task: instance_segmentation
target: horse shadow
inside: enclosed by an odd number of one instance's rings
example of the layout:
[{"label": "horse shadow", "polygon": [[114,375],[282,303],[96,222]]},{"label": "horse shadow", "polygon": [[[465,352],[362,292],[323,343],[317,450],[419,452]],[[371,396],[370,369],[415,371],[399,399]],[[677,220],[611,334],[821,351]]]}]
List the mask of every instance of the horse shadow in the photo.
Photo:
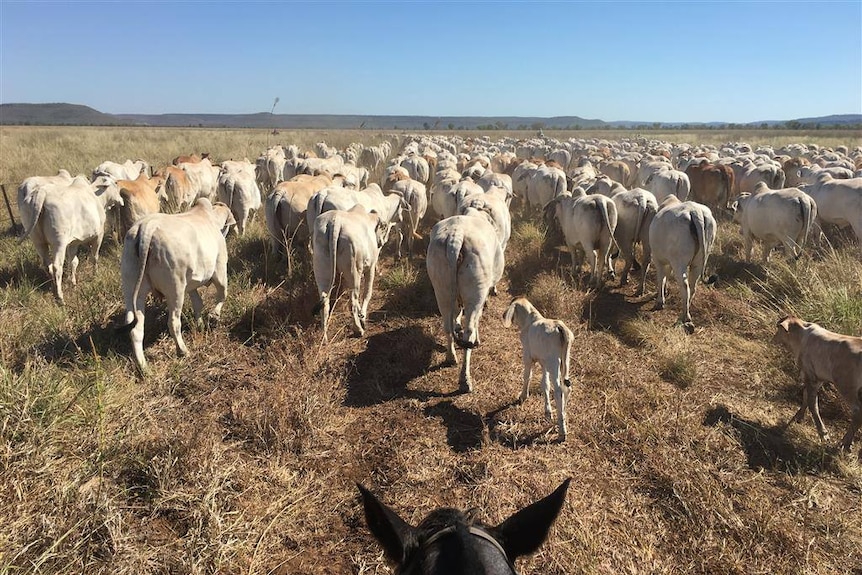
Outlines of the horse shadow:
[{"label": "horse shadow", "polygon": [[410,390],[407,386],[413,380],[423,375],[427,372],[437,345],[435,339],[418,325],[412,325],[368,336],[365,349],[355,357],[353,368],[347,378],[347,392],[344,404],[351,407],[365,407],[382,403],[401,397],[406,398],[427,399],[431,397],[443,397],[451,395],[431,392]]},{"label": "horse shadow", "polygon": [[458,407],[450,400],[446,400],[425,407],[424,414],[430,417],[441,417],[447,429],[447,443],[455,453],[464,453],[482,448],[484,441],[484,422],[481,415]]}]

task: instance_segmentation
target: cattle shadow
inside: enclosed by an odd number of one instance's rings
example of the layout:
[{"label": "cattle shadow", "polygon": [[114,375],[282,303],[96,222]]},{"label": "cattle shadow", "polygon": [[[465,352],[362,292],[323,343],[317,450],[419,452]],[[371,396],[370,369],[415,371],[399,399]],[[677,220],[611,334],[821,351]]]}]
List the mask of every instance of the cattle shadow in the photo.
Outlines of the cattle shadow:
[{"label": "cattle shadow", "polygon": [[514,451],[522,447],[562,443],[557,433],[552,436],[548,436],[548,430],[552,429],[556,433],[556,424],[541,425],[541,430],[525,434],[519,433],[504,425],[499,416],[507,410],[522,405],[518,400],[513,400],[488,413],[485,418],[489,440]]},{"label": "cattle shadow", "polygon": [[[752,284],[759,285],[766,281],[767,277],[766,269],[761,265],[757,263],[746,262],[737,255],[726,253],[718,253],[710,256],[709,262],[709,266],[714,274],[718,276],[722,282],[737,281],[748,285]],[[758,255],[756,249],[755,256]]]},{"label": "cattle shadow", "polygon": [[257,341],[277,339],[286,333],[291,326],[305,328],[319,323],[319,316],[315,316],[314,309],[320,298],[313,283],[300,281],[289,287],[276,289],[273,293],[268,294],[262,301],[247,309],[228,331],[230,338],[248,345],[254,345]]},{"label": "cattle shadow", "polygon": [[821,472],[832,467],[834,454],[810,445],[798,445],[790,441],[786,435],[784,425],[767,427],[756,421],[747,419],[734,414],[725,406],[719,405],[706,412],[703,422],[704,426],[715,427],[720,424],[729,427],[728,434],[738,440],[746,455],[748,468],[755,471],[763,470],[778,471],[794,475],[801,473]]},{"label": "cattle shadow", "polygon": [[252,284],[259,283],[272,287],[278,284],[285,279],[287,268],[286,258],[273,252],[268,238],[252,237],[237,237],[234,245],[229,247],[230,254],[228,263],[229,273],[234,274],[247,275]]},{"label": "cattle shadow", "polygon": [[[93,323],[76,335],[65,333],[55,333],[37,345],[34,351],[47,362],[64,367],[72,368],[79,364],[82,358],[104,357],[112,353],[122,357],[133,358],[133,351],[129,334],[118,331],[118,327],[125,322],[124,314],[119,314],[109,324]],[[145,329],[143,345],[145,351],[168,332],[168,319],[164,306],[148,307],[145,313]],[[184,332],[189,329],[184,321]]]},{"label": "cattle shadow", "polygon": [[624,293],[620,291],[611,291],[607,286],[602,290],[593,292],[584,300],[581,317],[591,331],[609,331],[625,343],[635,345],[626,338],[626,333],[623,325],[628,321],[638,317],[646,301],[629,301]]},{"label": "cattle shadow", "polygon": [[440,417],[447,429],[447,443],[455,453],[464,453],[482,448],[483,443],[484,427],[483,418],[478,414],[455,406],[451,400],[446,400],[425,407],[424,412],[427,417]]},{"label": "cattle shadow", "polygon": [[436,341],[418,325],[412,325],[368,336],[365,349],[355,357],[353,367],[347,378],[347,392],[344,403],[348,407],[365,407],[386,402],[396,398],[408,398],[425,399],[444,395],[431,392],[409,390],[407,386],[411,381],[425,374],[429,369],[433,355],[437,347]]},{"label": "cattle shadow", "polygon": [[406,258],[384,271],[378,267],[378,277],[375,282],[375,290],[384,293],[384,309],[389,310],[406,317],[428,317],[438,313],[437,301],[433,287],[427,273],[424,257],[420,259],[414,255],[414,259],[408,262]]},{"label": "cattle shadow", "polygon": [[42,292],[53,292],[52,281],[47,271],[41,267],[36,260],[28,258],[11,265],[0,267],[0,288],[7,289],[12,289],[24,287],[28,285],[32,285],[34,290]]}]

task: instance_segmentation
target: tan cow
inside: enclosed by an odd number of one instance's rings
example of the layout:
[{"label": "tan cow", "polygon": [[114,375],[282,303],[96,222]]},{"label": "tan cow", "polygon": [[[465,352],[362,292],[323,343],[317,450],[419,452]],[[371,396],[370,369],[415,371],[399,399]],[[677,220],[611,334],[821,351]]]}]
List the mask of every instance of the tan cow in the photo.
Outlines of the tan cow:
[{"label": "tan cow", "polygon": [[796,358],[800,371],[800,378],[803,385],[803,405],[787,424],[802,422],[807,407],[812,416],[821,439],[825,440],[829,437],[820,415],[817,394],[823,382],[831,382],[851,407],[851,423],[841,443],[842,450],[849,451],[855,435],[862,424],[862,338],[838,334],[827,330],[815,323],[806,322],[794,316],[789,316],[779,320],[773,342],[787,347]]},{"label": "tan cow", "polygon": [[726,209],[731,196],[734,183],[734,174],[733,169],[725,165],[713,165],[708,163],[690,164],[685,170],[685,174],[689,177],[691,187],[689,199],[708,206],[714,210]]},{"label": "tan cow", "polygon": [[301,225],[306,221],[306,213],[309,201],[314,194],[332,183],[330,178],[324,175],[312,176],[303,174],[297,176],[286,182],[279,183],[267,197],[264,205],[266,222],[274,252],[285,252],[288,260],[288,275],[292,274],[293,262],[291,250],[294,240],[298,240],[302,244],[307,244],[310,238],[309,227]]},{"label": "tan cow", "polygon": [[119,231],[121,240],[133,225],[144,217],[160,211],[160,198],[163,193],[164,178],[157,176],[148,179],[143,172],[134,180],[120,180],[116,182],[124,203],[119,209]]}]

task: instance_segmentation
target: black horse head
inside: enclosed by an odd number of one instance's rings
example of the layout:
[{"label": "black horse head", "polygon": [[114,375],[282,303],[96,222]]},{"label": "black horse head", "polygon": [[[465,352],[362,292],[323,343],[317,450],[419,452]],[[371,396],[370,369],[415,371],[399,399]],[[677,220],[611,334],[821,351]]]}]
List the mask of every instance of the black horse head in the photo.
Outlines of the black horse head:
[{"label": "black horse head", "polygon": [[382,546],[387,557],[398,565],[397,574],[403,575],[513,575],[517,573],[514,566],[515,558],[535,552],[544,541],[563,504],[570,480],[568,478],[550,495],[518,511],[499,525],[492,527],[477,523],[459,510],[443,507],[432,512],[416,527],[409,525],[365,488],[358,484],[363,501],[366,520],[371,532]]}]

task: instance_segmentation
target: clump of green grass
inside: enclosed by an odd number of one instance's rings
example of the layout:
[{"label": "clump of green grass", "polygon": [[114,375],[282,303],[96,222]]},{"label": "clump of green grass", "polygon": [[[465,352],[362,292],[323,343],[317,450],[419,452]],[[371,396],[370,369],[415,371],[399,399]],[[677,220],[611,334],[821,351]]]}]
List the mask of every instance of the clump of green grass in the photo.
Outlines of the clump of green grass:
[{"label": "clump of green grass", "polygon": [[698,373],[696,362],[690,354],[681,352],[667,354],[659,363],[659,373],[662,378],[678,387],[682,389],[686,389],[696,381]]},{"label": "clump of green grass", "polygon": [[773,323],[782,315],[793,314],[807,321],[813,321],[839,333],[854,334],[862,333],[862,268],[855,253],[848,251],[830,252],[821,262],[806,258],[793,263],[777,259],[767,264],[765,280],[756,280],[752,289],[755,300],[765,319]]},{"label": "clump of green grass", "polygon": [[573,316],[578,302],[577,293],[558,275],[551,272],[541,272],[529,282],[526,295],[532,304],[546,317],[556,318]]},{"label": "clump of green grass", "polygon": [[419,278],[419,272],[411,263],[405,261],[387,271],[386,273],[379,276],[379,284],[380,289],[389,290],[396,290],[408,288],[415,285]]}]

